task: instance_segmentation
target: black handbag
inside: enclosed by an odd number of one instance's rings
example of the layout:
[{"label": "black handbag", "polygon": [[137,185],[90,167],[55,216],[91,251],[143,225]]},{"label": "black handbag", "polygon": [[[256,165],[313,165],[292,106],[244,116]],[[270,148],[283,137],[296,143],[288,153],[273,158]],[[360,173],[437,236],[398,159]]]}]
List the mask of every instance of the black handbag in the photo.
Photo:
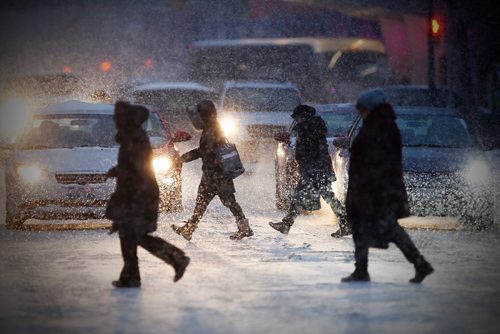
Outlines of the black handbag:
[{"label": "black handbag", "polygon": [[232,179],[234,179],[244,173],[245,169],[243,165],[235,144],[230,143],[226,141],[227,142],[219,146],[216,153],[218,161],[224,175]]}]

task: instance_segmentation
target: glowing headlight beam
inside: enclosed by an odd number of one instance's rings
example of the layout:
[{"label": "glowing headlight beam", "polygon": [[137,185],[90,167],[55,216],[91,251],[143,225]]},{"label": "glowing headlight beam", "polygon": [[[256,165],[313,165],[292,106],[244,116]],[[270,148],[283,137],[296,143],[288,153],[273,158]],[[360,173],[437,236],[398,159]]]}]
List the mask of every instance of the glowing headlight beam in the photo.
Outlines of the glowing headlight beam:
[{"label": "glowing headlight beam", "polygon": [[172,160],[168,157],[161,156],[163,157],[158,157],[153,159],[153,166],[155,173],[164,173],[168,171],[172,166]]},{"label": "glowing headlight beam", "polygon": [[237,124],[233,119],[227,118],[223,118],[225,119],[220,120],[220,124],[226,136],[230,136],[236,133],[237,131]]},{"label": "glowing headlight beam", "polygon": [[468,165],[463,171],[463,176],[468,183],[473,186],[484,186],[489,184],[491,180],[491,175],[490,170],[488,165],[485,161],[481,160],[475,160],[468,164]]},{"label": "glowing headlight beam", "polygon": [[26,182],[29,183],[36,183],[41,181],[43,174],[42,170],[38,167],[33,165],[22,165],[17,168],[17,172],[21,179]]}]

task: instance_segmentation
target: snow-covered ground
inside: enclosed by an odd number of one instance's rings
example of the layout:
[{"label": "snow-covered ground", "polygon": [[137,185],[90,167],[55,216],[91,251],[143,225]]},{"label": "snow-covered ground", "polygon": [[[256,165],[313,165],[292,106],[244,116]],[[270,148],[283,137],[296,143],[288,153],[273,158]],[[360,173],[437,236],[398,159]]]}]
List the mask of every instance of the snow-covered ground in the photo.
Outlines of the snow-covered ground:
[{"label": "snow-covered ground", "polygon": [[[338,281],[353,270],[352,238],[332,239],[329,234],[336,229],[335,218],[328,209],[298,219],[288,236],[281,235],[268,226],[269,219],[282,219],[282,214],[274,209],[274,181],[272,164],[257,165],[253,174],[237,178],[237,196],[250,220],[256,236],[237,242],[228,239],[236,227],[230,214],[216,198],[190,243],[171,232],[169,225],[187,219],[191,212],[199,176],[199,162],[184,166],[184,201],[186,209],[183,213],[163,215],[157,234],[185,250],[192,260],[183,280],[172,284],[173,270],[143,250],[139,251],[143,287],[139,289],[114,289],[109,282],[117,278],[122,264],[117,235],[108,236],[105,230],[81,230],[59,231],[37,228],[33,231],[9,231],[0,223],[0,333],[302,333],[499,333],[500,326],[500,235],[498,231],[479,232],[432,230],[410,231],[412,238],[437,271],[420,285],[410,285],[407,280],[413,276],[413,268],[393,245],[387,250],[370,250],[371,283],[343,284]],[[0,219],[4,220],[4,204],[1,200]],[[500,155],[496,151],[495,164],[499,167]],[[497,194],[497,224],[499,215]]]}]

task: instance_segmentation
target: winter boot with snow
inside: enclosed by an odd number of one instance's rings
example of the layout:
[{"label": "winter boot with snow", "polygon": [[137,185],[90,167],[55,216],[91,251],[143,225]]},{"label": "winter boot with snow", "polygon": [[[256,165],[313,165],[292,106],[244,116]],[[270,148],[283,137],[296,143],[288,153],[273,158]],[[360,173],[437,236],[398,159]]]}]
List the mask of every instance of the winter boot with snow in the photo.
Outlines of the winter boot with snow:
[{"label": "winter boot with snow", "polygon": [[235,233],[230,236],[231,241],[232,240],[240,240],[245,237],[249,237],[253,235],[253,232],[249,225],[248,220],[249,219],[238,219],[236,222],[238,229]]},{"label": "winter boot with snow", "polygon": [[171,225],[171,226],[175,233],[179,234],[187,240],[191,240],[192,236],[192,234],[196,229],[198,227],[196,223],[195,223],[190,220],[188,220],[185,225],[181,226]]},{"label": "winter boot with snow", "polygon": [[294,222],[291,222],[285,218],[280,222],[276,223],[272,222],[269,222],[269,225],[274,229],[282,233],[283,234],[288,234],[289,231],[293,223]]},{"label": "winter boot with snow", "polygon": [[424,257],[420,256],[416,261],[414,265],[415,267],[415,277],[409,280],[410,283],[421,283],[425,278],[427,276],[433,273],[434,270],[430,263],[426,261]]},{"label": "winter boot with snow", "polygon": [[173,279],[174,283],[178,281],[182,278],[186,268],[189,264],[190,262],[190,258],[186,256],[182,255],[182,257],[178,259],[176,259],[174,264],[173,266],[175,270],[175,275]]},{"label": "winter boot with snow", "polygon": [[352,234],[351,230],[345,217],[346,216],[338,216],[339,225],[339,229],[335,232],[331,234],[332,237],[337,238],[338,238]]}]

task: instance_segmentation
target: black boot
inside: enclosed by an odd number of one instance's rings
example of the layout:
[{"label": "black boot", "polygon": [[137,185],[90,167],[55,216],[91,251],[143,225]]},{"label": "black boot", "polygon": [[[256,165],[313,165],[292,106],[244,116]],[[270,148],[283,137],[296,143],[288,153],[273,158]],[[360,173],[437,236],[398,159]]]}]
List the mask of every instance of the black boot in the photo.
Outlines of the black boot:
[{"label": "black boot", "polygon": [[141,281],[139,280],[129,280],[125,281],[121,280],[116,280],[111,282],[114,287],[121,288],[137,288],[141,286]]},{"label": "black boot", "polygon": [[231,240],[240,240],[245,237],[248,237],[253,236],[253,232],[249,225],[248,220],[249,219],[237,219],[236,223],[238,227],[238,230],[233,234],[230,237]]},{"label": "black boot", "polygon": [[173,279],[174,283],[178,281],[182,278],[186,268],[189,264],[190,262],[190,258],[186,256],[182,255],[182,257],[181,258],[176,260],[173,266],[175,270],[175,275]]},{"label": "black boot", "polygon": [[422,256],[417,259],[417,260],[414,265],[415,267],[415,277],[409,280],[410,283],[421,283],[425,278],[427,276],[433,273],[434,270],[430,263],[426,261],[424,257]]},{"label": "black boot", "polygon": [[360,269],[356,268],[354,272],[348,276],[341,279],[341,282],[347,282],[345,283],[352,282],[369,282],[370,280],[370,276],[367,270],[365,269]]},{"label": "black boot", "polygon": [[338,216],[339,228],[336,232],[332,233],[331,236],[335,238],[338,238],[352,234],[351,230],[348,224],[347,219],[343,216]]},{"label": "black boot", "polygon": [[269,222],[269,225],[274,229],[282,233],[283,234],[288,234],[289,231],[293,223],[294,222],[291,222],[285,218],[280,222],[276,223],[272,222]]},{"label": "black boot", "polygon": [[187,240],[191,240],[192,236],[192,233],[196,230],[197,226],[198,225],[190,220],[184,225],[182,226],[171,225],[171,226],[175,233],[179,234]]}]

